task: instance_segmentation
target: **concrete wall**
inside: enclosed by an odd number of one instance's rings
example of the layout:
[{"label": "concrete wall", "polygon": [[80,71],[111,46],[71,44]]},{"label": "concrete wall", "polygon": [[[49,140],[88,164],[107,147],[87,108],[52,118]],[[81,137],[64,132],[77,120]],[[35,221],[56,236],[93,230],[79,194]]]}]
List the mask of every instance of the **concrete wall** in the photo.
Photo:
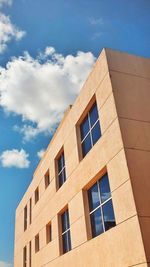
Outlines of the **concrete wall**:
[{"label": "concrete wall", "polygon": [[129,170],[138,216],[140,223],[148,263],[150,260],[150,192],[150,121],[150,60],[108,50],[107,55],[113,89],[121,131]]},{"label": "concrete wall", "polygon": [[[32,241],[32,267],[53,266],[65,267],[84,266],[126,267],[133,266],[139,266],[144,267],[148,266],[145,251],[148,245],[148,217],[141,217],[149,213],[149,206],[145,204],[142,198],[144,193],[146,193],[149,187],[149,183],[147,179],[147,173],[149,166],[149,161],[147,155],[148,143],[141,132],[140,141],[135,141],[137,138],[138,119],[132,121],[137,124],[137,128],[134,128],[134,124],[128,118],[129,114],[137,116],[137,112],[141,115],[141,110],[133,107],[132,101],[139,104],[140,97],[136,90],[135,83],[131,83],[139,73],[148,73],[147,67],[145,68],[145,63],[141,63],[140,68],[134,63],[135,57],[133,57],[108,50],[103,50],[73,106],[66,114],[48,147],[46,152],[35,172],[33,179],[28,189],[18,207],[16,213],[15,254],[15,267],[21,267],[23,260],[23,247],[27,244],[27,251],[29,246],[29,242]],[[109,178],[116,221],[117,226],[95,238],[91,239],[87,208],[86,191],[92,183],[102,176],[107,169]],[[99,113],[102,136],[86,156],[83,160],[81,158],[78,126],[94,100],[96,98]],[[64,255],[61,255],[59,239],[59,214],[66,205],[68,205],[71,228],[71,232],[72,250]],[[66,168],[67,180],[58,191],[56,187],[56,181],[57,177],[55,160],[59,152],[62,148],[64,149]],[[32,224],[28,226],[27,231],[24,232],[23,225],[23,217],[24,207],[29,204],[29,198],[32,198]],[[52,241],[46,245],[46,224],[51,221],[52,227]],[[35,254],[34,245],[34,237],[39,232],[40,240],[40,251]],[[50,170],[51,183],[45,191],[44,176],[48,169]],[[34,205],[34,192],[38,185],[40,198],[36,205]],[[148,89],[145,89],[145,102],[143,113],[144,115],[149,107],[145,107],[148,103],[147,96]],[[141,187],[140,179],[143,168],[140,164],[141,159],[146,169],[145,173],[142,177],[142,185]],[[128,65],[133,64],[136,71],[132,76]],[[143,129],[148,141],[147,123]],[[134,101],[130,93],[134,86]],[[126,70],[122,65],[121,60],[126,63]],[[132,144],[136,144],[138,149],[133,149]],[[147,182],[147,189],[144,188]],[[126,83],[130,85],[126,87]]]}]

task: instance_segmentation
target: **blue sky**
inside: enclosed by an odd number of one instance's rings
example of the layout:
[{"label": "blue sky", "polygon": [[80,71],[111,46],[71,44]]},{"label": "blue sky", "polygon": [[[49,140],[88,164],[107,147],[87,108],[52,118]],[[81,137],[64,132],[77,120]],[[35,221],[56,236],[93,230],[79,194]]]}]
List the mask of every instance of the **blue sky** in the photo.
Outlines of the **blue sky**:
[{"label": "blue sky", "polygon": [[30,182],[34,171],[38,163],[43,150],[47,147],[52,135],[60,120],[64,111],[70,103],[72,103],[77,95],[92,66],[103,47],[108,47],[147,57],[150,57],[150,4],[149,0],[95,0],[91,1],[85,0],[76,1],[72,0],[0,0],[0,110],[0,231],[0,267],[9,267],[13,266],[13,253],[15,210]]}]

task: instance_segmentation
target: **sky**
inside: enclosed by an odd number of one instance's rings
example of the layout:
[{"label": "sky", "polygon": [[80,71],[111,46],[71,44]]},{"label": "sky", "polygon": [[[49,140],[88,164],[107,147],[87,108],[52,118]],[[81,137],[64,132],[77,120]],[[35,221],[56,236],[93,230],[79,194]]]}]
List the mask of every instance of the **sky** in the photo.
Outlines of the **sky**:
[{"label": "sky", "polygon": [[68,105],[73,103],[90,71],[101,50],[106,47],[123,51],[146,57],[150,57],[150,0],[76,0],[0,0],[0,267],[13,267],[15,212],[17,206],[30,183],[35,169],[39,161],[62,117],[64,112]]}]

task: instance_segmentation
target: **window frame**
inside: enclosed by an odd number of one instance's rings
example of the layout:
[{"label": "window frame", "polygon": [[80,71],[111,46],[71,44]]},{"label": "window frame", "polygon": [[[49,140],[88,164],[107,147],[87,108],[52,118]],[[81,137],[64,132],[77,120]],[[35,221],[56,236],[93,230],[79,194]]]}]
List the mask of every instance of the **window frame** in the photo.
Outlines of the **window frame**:
[{"label": "window frame", "polygon": [[[100,121],[99,117],[97,104],[96,99],[95,101],[86,114],[84,118],[80,124],[80,131],[81,141],[82,158],[84,158],[97,142],[100,139],[101,135]],[[82,139],[81,132],[81,128],[85,121],[86,119],[89,127],[89,128],[87,132]],[[92,126],[91,119],[91,114],[92,110],[95,106],[97,111],[98,116],[95,121],[93,125]],[[96,126],[97,124],[99,127],[99,133],[98,131],[99,136],[95,143],[94,144],[94,139],[92,133],[93,135],[93,130]],[[83,148],[83,144],[85,144],[85,142],[89,137],[90,143],[90,147],[87,152],[84,152]]]},{"label": "window frame", "polygon": [[39,187],[37,187],[34,193],[35,202],[35,206],[39,200]]},{"label": "window frame", "polygon": [[83,140],[81,137],[81,146],[83,142],[84,142],[88,135],[90,135],[90,141],[91,139],[92,148],[94,146],[92,136],[92,132],[91,134],[92,130],[98,122],[99,120],[99,116],[92,126],[91,127],[90,117],[89,113],[90,115],[90,111],[96,102],[95,102],[91,108],[88,112],[86,116],[81,123],[80,126],[81,128],[81,125],[84,121],[85,118],[88,117],[89,127],[90,125],[89,130],[83,138]]},{"label": "window frame", "polygon": [[[88,207],[88,213],[86,217],[87,233],[88,240],[96,237],[104,233],[110,229],[116,226],[116,221],[115,216],[114,208],[112,198],[111,188],[110,191],[110,195],[107,199],[102,202],[101,199],[100,186],[100,182],[107,174],[108,181],[109,183],[109,177],[107,171],[105,171],[100,177],[99,174],[97,178],[97,175],[95,180],[94,178],[92,183],[90,182],[88,186],[85,188],[83,192],[84,202],[88,204],[85,204],[85,207]],[[103,231],[100,233],[95,235],[95,236],[93,235],[92,226],[91,214],[94,214],[95,211],[97,211],[100,210],[100,215],[101,213]],[[104,214],[103,207],[105,207],[107,203],[109,203],[111,200],[113,214],[114,216],[114,223],[115,225],[111,227],[108,229],[106,229],[104,218]],[[90,209],[90,205],[89,201],[90,201],[88,196],[88,192],[96,183],[98,187],[98,192],[99,202],[100,204],[96,206],[96,207],[91,210]],[[110,188],[110,183],[109,186]]]},{"label": "window frame", "polygon": [[29,245],[29,267],[33,266],[32,265],[32,244],[30,240]]},{"label": "window frame", "polygon": [[[60,246],[61,244],[60,249],[60,254],[63,255],[67,253],[72,250],[71,235],[71,229],[70,222],[69,211],[68,207],[65,207],[61,213],[59,214],[59,218],[60,234],[60,242],[61,242]],[[67,218],[68,216],[68,223],[67,221],[68,228],[63,231],[63,222],[62,217],[66,212],[68,213]],[[67,234],[68,232],[67,241],[67,248],[64,247],[63,242],[63,236]],[[70,239],[70,243],[68,239],[68,237]]]},{"label": "window frame", "polygon": [[26,245],[23,249],[23,267],[27,267],[27,247]]},{"label": "window frame", "polygon": [[24,233],[27,229],[28,223],[28,217],[27,212],[28,214],[27,209],[27,204],[24,209]]},{"label": "window frame", "polygon": [[32,196],[29,201],[29,208],[30,206],[29,215],[29,222],[31,225],[32,221]]},{"label": "window frame", "polygon": [[48,169],[44,176],[45,190],[47,189],[50,184],[50,173],[49,169]]},{"label": "window frame", "polygon": [[[58,154],[57,155],[55,159],[55,163],[56,177],[56,190],[59,190],[63,185],[66,181],[67,180],[66,169],[65,155],[63,147],[62,147]],[[64,160],[64,164],[62,168],[61,169],[60,171],[59,168],[59,160],[63,162]],[[62,174],[63,172],[63,174],[65,178],[65,180],[63,177],[63,181],[61,185],[60,176]],[[61,159],[62,156],[62,161]]]},{"label": "window frame", "polygon": [[[101,138],[102,134],[100,120],[99,112],[96,98],[95,93],[84,110],[81,115],[76,125],[76,133],[77,137],[78,151],[79,161],[81,161],[88,153],[98,141]],[[92,110],[95,104],[97,108],[97,109],[98,116],[95,122],[94,121],[94,125],[92,121],[92,127],[90,123],[89,126],[89,130],[83,138],[82,137],[81,132],[81,128],[82,124],[86,118],[87,116],[88,120],[88,124],[89,122],[89,115]],[[83,144],[86,139],[87,139],[88,142],[90,138],[90,145],[89,143],[90,148],[84,155],[83,150]],[[91,135],[95,133],[93,131],[97,124],[99,128],[98,136],[99,135],[98,139],[97,136],[95,142],[94,140],[94,137]],[[89,134],[89,139],[88,137]],[[93,144],[93,140],[94,142]]]},{"label": "window frame", "polygon": [[52,229],[51,220],[46,226],[46,242],[47,244],[51,242],[52,240]]},{"label": "window frame", "polygon": [[35,253],[39,252],[40,248],[40,244],[39,233],[35,236]]}]

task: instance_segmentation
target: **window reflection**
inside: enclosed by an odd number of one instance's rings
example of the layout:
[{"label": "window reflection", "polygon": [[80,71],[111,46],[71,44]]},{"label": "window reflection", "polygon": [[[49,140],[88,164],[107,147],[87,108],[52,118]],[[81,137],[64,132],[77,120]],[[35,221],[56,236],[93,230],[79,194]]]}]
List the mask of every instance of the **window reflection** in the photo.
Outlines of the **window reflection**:
[{"label": "window reflection", "polygon": [[97,142],[101,135],[101,131],[100,126],[98,112],[96,102],[95,102],[90,110],[81,124],[80,127],[81,138],[82,154],[83,157],[87,154],[96,142]]},{"label": "window reflection", "polygon": [[100,202],[98,194],[98,185],[96,182],[88,191],[89,205],[90,211],[94,210],[96,207],[100,205]]},{"label": "window reflection", "polygon": [[110,199],[111,194],[110,191],[110,187],[109,183],[108,176],[106,173],[103,177],[103,179],[100,179],[99,182],[100,191],[101,199],[102,202],[106,201],[109,197]]},{"label": "window reflection", "polygon": [[105,231],[111,228],[116,225],[115,220],[113,207],[112,202],[112,200],[110,200],[104,205],[103,206],[103,214],[105,227]]},{"label": "window reflection", "polygon": [[116,225],[112,201],[108,177],[107,172],[103,177],[94,184],[88,191],[89,208],[90,214],[92,237],[95,237],[108,230]]},{"label": "window reflection", "polygon": [[70,229],[69,214],[67,209],[61,216],[62,232],[62,240],[63,254],[71,250],[71,244]]},{"label": "window reflection", "polygon": [[66,176],[65,161],[64,152],[62,152],[62,153],[58,159],[57,161],[58,169],[58,178],[59,188],[61,187],[66,180]]},{"label": "window reflection", "polygon": [[104,230],[103,229],[102,221],[101,210],[99,209],[98,208],[95,212],[91,213],[91,219],[92,233],[93,237],[97,237],[96,236],[101,234],[101,232],[102,234]]}]

